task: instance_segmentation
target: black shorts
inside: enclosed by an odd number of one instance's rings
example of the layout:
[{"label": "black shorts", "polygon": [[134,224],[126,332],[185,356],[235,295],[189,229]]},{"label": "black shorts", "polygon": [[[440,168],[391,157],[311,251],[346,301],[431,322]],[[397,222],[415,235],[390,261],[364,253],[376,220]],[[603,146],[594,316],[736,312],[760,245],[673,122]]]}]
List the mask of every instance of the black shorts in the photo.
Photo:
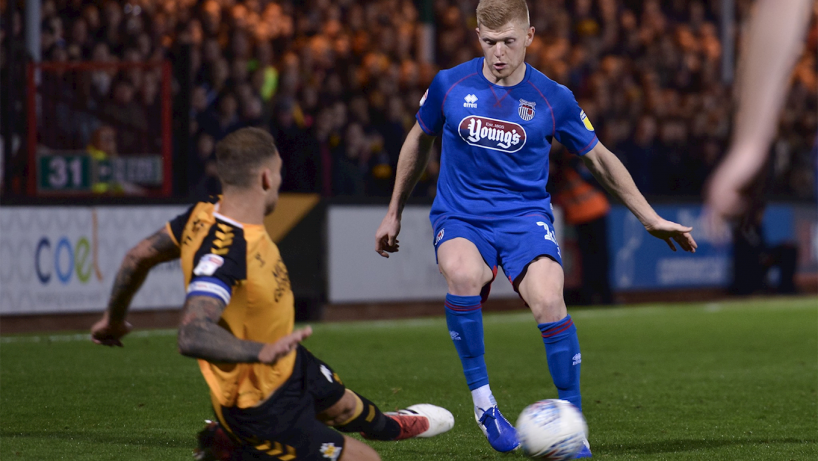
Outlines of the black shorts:
[{"label": "black shorts", "polygon": [[319,421],[316,416],[339,401],[345,393],[345,387],[336,374],[323,362],[318,359],[305,348],[299,345],[293,372],[290,378],[260,406],[242,409],[235,407],[222,407],[223,423],[242,444],[242,455],[234,458],[243,460],[314,461],[337,460],[344,446],[343,435]]}]

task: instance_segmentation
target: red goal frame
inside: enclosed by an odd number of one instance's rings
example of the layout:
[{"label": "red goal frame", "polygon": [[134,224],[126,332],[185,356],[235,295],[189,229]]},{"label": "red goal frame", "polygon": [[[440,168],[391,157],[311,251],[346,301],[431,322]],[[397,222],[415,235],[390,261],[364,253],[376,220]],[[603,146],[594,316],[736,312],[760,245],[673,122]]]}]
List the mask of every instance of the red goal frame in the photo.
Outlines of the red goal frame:
[{"label": "red goal frame", "polygon": [[[172,193],[173,174],[172,165],[172,97],[171,90],[172,70],[170,61],[164,60],[160,62],[118,62],[114,63],[96,62],[45,62],[35,63],[29,62],[26,66],[26,93],[27,103],[26,115],[28,154],[26,175],[28,179],[27,191],[29,196],[33,197],[37,196],[37,148],[38,144],[37,103],[37,93],[38,89],[36,77],[39,72],[63,70],[68,71],[123,70],[136,68],[145,69],[161,68],[161,78],[159,96],[161,103],[161,124],[162,142],[161,146],[162,164],[162,185],[160,190],[148,192],[148,196],[159,197],[170,197]],[[71,196],[92,196],[94,193],[72,193]],[[53,196],[54,192],[47,195]]]}]

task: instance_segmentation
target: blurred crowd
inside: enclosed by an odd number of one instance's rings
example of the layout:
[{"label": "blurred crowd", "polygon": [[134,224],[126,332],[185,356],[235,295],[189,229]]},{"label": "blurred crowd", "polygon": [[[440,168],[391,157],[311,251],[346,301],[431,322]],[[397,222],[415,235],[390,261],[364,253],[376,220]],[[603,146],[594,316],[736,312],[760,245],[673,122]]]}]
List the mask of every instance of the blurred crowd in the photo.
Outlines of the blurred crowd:
[{"label": "blurred crowd", "polygon": [[[191,82],[174,81],[174,95],[190,87],[192,152],[175,153],[187,156],[186,180],[193,194],[211,193],[217,186],[213,157],[214,144],[230,132],[242,126],[264,126],[274,134],[285,162],[283,190],[321,193],[327,196],[389,196],[402,140],[413,123],[420,98],[437,71],[482,55],[474,33],[476,0],[433,0],[434,42],[423,43],[420,1],[407,0],[277,0],[133,0],[127,1],[42,0],[42,52],[44,61],[141,62],[176,58],[189,49]],[[724,151],[730,137],[732,86],[723,80],[721,61],[723,50],[719,28],[721,1],[675,0],[529,0],[536,37],[527,52],[527,62],[572,90],[594,125],[602,142],[619,156],[645,194],[698,196],[708,175]],[[799,58],[773,150],[770,185],[774,193],[796,198],[811,197],[815,190],[814,148],[818,121],[818,77],[816,70],[818,31],[813,18],[804,52]],[[140,128],[118,134],[120,150],[146,151],[155,138],[160,69],[93,72],[84,89],[100,105],[94,109],[121,126]],[[57,125],[60,132],[71,131],[80,145],[92,134],[89,123],[69,112]],[[421,196],[434,196],[439,154],[435,153],[414,193]],[[753,2],[736,0],[737,38]],[[435,51],[432,61],[422,61],[425,46]],[[60,80],[46,83],[60,87],[71,84]]]}]

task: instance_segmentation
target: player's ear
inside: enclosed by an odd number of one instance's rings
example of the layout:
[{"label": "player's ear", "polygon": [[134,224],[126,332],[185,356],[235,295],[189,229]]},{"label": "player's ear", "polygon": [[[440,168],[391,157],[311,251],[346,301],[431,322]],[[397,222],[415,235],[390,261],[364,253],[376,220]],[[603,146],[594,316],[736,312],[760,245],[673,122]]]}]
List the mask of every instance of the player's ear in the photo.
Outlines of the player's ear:
[{"label": "player's ear", "polygon": [[525,46],[528,47],[533,41],[533,40],[535,33],[535,29],[533,25],[528,28],[528,32],[526,38]]},{"label": "player's ear", "polygon": [[261,186],[264,191],[267,191],[271,189],[273,185],[272,176],[272,171],[268,168],[265,167],[261,169],[260,181],[261,179]]}]

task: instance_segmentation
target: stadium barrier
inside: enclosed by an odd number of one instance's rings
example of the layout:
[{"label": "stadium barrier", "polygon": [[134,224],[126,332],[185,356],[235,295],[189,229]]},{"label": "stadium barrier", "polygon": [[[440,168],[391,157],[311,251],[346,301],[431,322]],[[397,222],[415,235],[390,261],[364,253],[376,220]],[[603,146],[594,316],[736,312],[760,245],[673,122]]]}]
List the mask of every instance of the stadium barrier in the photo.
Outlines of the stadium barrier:
[{"label": "stadium barrier", "polygon": [[[277,212],[265,222],[286,261],[296,298],[297,316],[304,321],[324,318],[324,306],[375,303],[435,303],[444,297],[447,287],[435,264],[428,205],[408,205],[403,214],[400,252],[387,260],[374,252],[374,233],[387,208],[379,205],[353,205],[321,202],[316,195],[283,194]],[[118,266],[127,250],[187,207],[183,205],[107,206],[4,206],[0,221],[0,313],[3,317],[39,314],[99,312],[104,309]],[[691,224],[700,247],[695,255],[669,251],[664,242],[651,238],[622,206],[614,206],[609,216],[609,240],[611,251],[611,284],[620,295],[643,291],[697,293],[709,288],[723,290],[732,278],[731,250],[714,245],[701,235],[701,208],[696,205],[657,205],[657,211],[665,218]],[[765,212],[764,225],[767,243],[795,242],[799,252],[796,278],[800,285],[814,288],[818,279],[818,212],[810,205],[773,204]],[[178,261],[156,267],[133,302],[134,311],[180,308],[184,299],[184,289]],[[561,244],[566,273],[566,288],[578,287],[578,268],[575,240],[570,226],[562,226],[559,209],[555,209],[557,237]],[[492,289],[492,300],[506,300],[522,307],[501,271]]]},{"label": "stadium barrier", "polygon": [[[117,271],[127,251],[137,243],[162,227],[166,222],[187,209],[188,204],[174,205],[30,206],[5,206],[0,214],[0,260],[5,262],[0,268],[0,316],[22,316],[36,314],[56,314],[101,312],[106,306]],[[265,221],[269,233],[280,246],[282,258],[286,261],[302,319],[315,319],[319,315],[325,278],[321,266],[322,207],[318,207],[320,197],[310,194],[282,194],[276,212]],[[186,296],[179,260],[155,266],[133,300],[132,310],[137,312],[180,308]]]},{"label": "stadium barrier", "polygon": [[[702,209],[701,205],[675,205],[668,204],[655,206],[656,211],[666,219],[694,227],[693,235],[699,245],[695,254],[669,251],[665,242],[651,237],[633,215],[624,206],[613,206],[608,218],[609,244],[611,255],[611,285],[614,291],[623,292],[643,290],[690,290],[704,288],[725,288],[731,283],[733,273],[732,247],[728,245],[717,245],[703,234]],[[812,286],[818,274],[818,217],[814,206],[787,204],[770,204],[765,211],[762,224],[767,245],[775,245],[788,242],[797,246],[799,254],[795,277],[803,282],[799,285]]]},{"label": "stadium barrier", "polygon": [[[407,206],[403,214],[400,238],[401,252],[387,260],[374,253],[374,232],[386,212],[386,206],[346,205],[331,205],[328,210],[328,263],[329,273],[327,290],[329,302],[333,304],[423,301],[440,300],[446,294],[446,284],[436,265],[432,242],[433,236],[428,217],[430,206]],[[667,219],[695,227],[693,234],[699,246],[695,254],[669,250],[666,243],[650,236],[634,216],[622,205],[614,205],[608,217],[608,239],[611,265],[610,280],[612,289],[619,293],[678,291],[725,290],[732,281],[732,246],[715,244],[703,234],[702,209],[700,205],[664,204],[656,206],[657,212]],[[818,219],[815,208],[809,205],[773,204],[766,209],[763,224],[767,245],[789,242],[797,246],[799,255],[796,279],[804,289],[812,290],[818,279]],[[563,225],[560,210],[555,207],[557,237],[562,250],[566,278],[565,289],[579,289],[581,270],[575,234],[572,227]],[[491,299],[508,299],[517,297],[500,269],[497,279],[492,287]]]},{"label": "stadium barrier", "polygon": [[[333,205],[328,208],[327,225],[331,231],[328,236],[328,262],[329,274],[327,291],[329,303],[397,302],[441,300],[446,294],[446,284],[437,267],[433,245],[433,233],[429,219],[430,205],[408,205],[403,212],[399,239],[401,248],[400,252],[387,259],[374,252],[374,234],[387,211],[387,206],[345,205]],[[492,299],[517,298],[500,267],[491,292]],[[562,215],[559,209],[555,209],[555,226],[558,242],[562,237]]]},{"label": "stadium barrier", "polygon": [[[170,218],[184,211],[186,207],[182,205],[168,206],[34,207],[5,207],[0,216],[0,260],[5,262],[0,269],[0,314],[67,313],[101,311],[105,306],[118,268],[126,252],[139,241],[157,230]],[[133,301],[133,310],[142,310],[181,305],[184,299],[184,290],[179,261],[162,264],[154,269]]]}]

